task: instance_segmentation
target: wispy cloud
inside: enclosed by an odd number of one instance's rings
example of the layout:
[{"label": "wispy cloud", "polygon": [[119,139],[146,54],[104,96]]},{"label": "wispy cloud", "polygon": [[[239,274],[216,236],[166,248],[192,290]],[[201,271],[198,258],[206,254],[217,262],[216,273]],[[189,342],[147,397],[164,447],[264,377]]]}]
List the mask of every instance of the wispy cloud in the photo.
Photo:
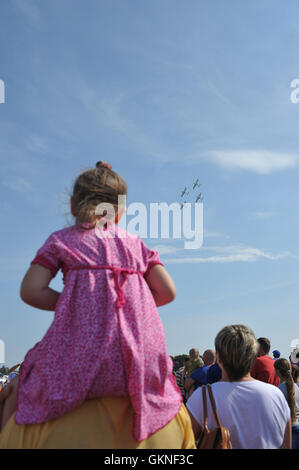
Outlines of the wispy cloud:
[{"label": "wispy cloud", "polygon": [[241,149],[239,150],[233,150],[229,151],[225,150],[211,151],[207,152],[207,158],[214,163],[226,169],[236,169],[249,171],[260,174],[267,174],[278,171],[286,170],[298,166],[299,156],[294,154],[274,152],[262,149],[260,150],[255,150]]},{"label": "wispy cloud", "polygon": [[26,145],[28,149],[28,150],[39,153],[43,154],[47,152],[48,148],[48,146],[44,138],[38,135],[31,135],[27,140]]},{"label": "wispy cloud", "polygon": [[278,215],[277,212],[269,211],[255,211],[257,212],[253,212],[248,216],[252,219],[260,220],[269,219],[277,216]]},{"label": "wispy cloud", "polygon": [[37,5],[31,0],[12,0],[12,3],[16,11],[22,14],[32,26],[40,26],[41,24],[41,16],[40,11]]},{"label": "wispy cloud", "polygon": [[[217,297],[210,297],[207,299],[198,300],[193,303],[188,305],[189,308],[199,305],[208,303],[208,304],[221,301],[231,300],[231,299],[255,294],[264,293],[268,291],[281,289],[285,289],[299,284],[299,279],[295,280],[287,281],[268,285],[254,289],[252,289],[245,291],[241,291],[235,292],[231,294],[226,295]],[[187,308],[185,304],[183,308]]]},{"label": "wispy cloud", "polygon": [[32,186],[30,182],[24,178],[19,176],[14,176],[16,177],[12,177],[8,180],[3,181],[3,185],[12,190],[15,191],[22,193],[32,190]]},{"label": "wispy cloud", "polygon": [[152,247],[150,247],[154,250],[158,251],[160,255],[168,255],[179,252],[180,250],[180,249],[172,245],[156,245]]},{"label": "wispy cloud", "polygon": [[205,250],[212,251],[214,252],[212,256],[199,257],[195,256],[167,258],[167,263],[176,264],[185,264],[208,263],[221,263],[244,262],[253,262],[265,259],[273,261],[277,260],[281,260],[288,257],[295,257],[288,251],[275,254],[258,249],[259,248],[248,247],[241,245],[231,245],[229,246],[224,246],[206,247]]},{"label": "wispy cloud", "polygon": [[229,236],[224,234],[220,232],[210,231],[204,231],[204,238],[229,238]]},{"label": "wispy cloud", "polygon": [[96,122],[100,125],[109,128],[118,133],[121,137],[126,139],[129,144],[143,151],[145,155],[165,160],[167,159],[160,147],[148,133],[141,121],[141,117],[139,122],[134,115],[134,111],[135,103],[144,90],[137,90],[137,89],[122,91],[117,93],[113,93],[106,90],[105,93],[100,90],[96,90],[88,86],[81,84],[77,97],[83,105],[93,116]]},{"label": "wispy cloud", "polygon": [[[108,128],[117,133],[121,138],[126,139],[127,144],[141,152],[145,157],[162,162],[182,162],[182,151],[184,151],[184,164],[198,164],[199,159],[205,161],[198,148],[198,130],[201,125],[198,121],[198,114],[197,109],[194,105],[194,98],[191,91],[187,92],[179,86],[168,87],[163,81],[159,84],[145,83],[118,91],[93,87],[80,80],[80,85],[76,89],[76,98],[98,125]],[[169,136],[174,134],[180,135],[184,144],[175,148],[169,142]],[[165,121],[168,125],[163,133],[161,129],[165,126]]]}]

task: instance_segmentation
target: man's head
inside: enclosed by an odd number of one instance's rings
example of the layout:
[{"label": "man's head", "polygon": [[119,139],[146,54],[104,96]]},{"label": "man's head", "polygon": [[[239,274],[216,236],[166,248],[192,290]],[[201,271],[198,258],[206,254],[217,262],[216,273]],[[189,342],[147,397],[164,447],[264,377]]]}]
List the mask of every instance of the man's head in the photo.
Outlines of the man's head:
[{"label": "man's head", "polygon": [[262,337],[257,339],[258,345],[259,343],[258,357],[261,356],[268,355],[271,346],[270,344],[270,340],[264,337]]},{"label": "man's head", "polygon": [[193,360],[198,358],[199,356],[199,350],[195,348],[191,348],[193,349],[190,349],[189,354],[190,359]]},{"label": "man's head", "polygon": [[271,353],[273,354],[273,358],[276,359],[280,358],[280,352],[279,350],[275,350]]},{"label": "man's head", "polygon": [[208,366],[214,364],[216,360],[216,352],[214,350],[208,349],[203,354],[203,360],[205,365]]}]

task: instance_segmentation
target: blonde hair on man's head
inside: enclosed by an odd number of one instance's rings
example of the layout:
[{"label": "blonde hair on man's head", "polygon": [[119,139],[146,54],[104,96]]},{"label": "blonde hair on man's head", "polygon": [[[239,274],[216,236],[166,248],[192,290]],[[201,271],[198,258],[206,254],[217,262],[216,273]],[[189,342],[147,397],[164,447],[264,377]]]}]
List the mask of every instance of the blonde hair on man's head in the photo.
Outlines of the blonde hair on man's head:
[{"label": "blonde hair on man's head", "polygon": [[195,348],[191,348],[193,349],[190,349],[189,353],[190,359],[195,359],[199,357],[199,350]]}]

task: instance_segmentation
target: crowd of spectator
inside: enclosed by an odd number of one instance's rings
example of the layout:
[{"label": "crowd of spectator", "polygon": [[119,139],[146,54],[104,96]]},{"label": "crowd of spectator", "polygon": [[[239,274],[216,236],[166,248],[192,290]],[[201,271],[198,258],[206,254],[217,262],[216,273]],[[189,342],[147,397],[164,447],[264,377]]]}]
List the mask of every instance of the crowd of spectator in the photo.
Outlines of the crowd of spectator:
[{"label": "crowd of spectator", "polygon": [[[292,363],[291,359],[281,358],[281,353],[277,349],[270,353],[271,348],[270,339],[263,337],[256,339],[251,329],[243,325],[232,325],[222,329],[215,338],[215,349],[206,349],[201,356],[198,349],[192,348],[182,364],[174,363],[174,373],[184,401],[190,415],[194,434],[197,440],[203,427],[202,385],[213,384],[212,389],[221,424],[229,429],[233,448],[288,448],[299,449],[299,364]],[[209,427],[213,428],[216,424],[213,419],[213,413],[208,408]],[[198,362],[198,367],[194,368],[194,363],[195,356]]]}]

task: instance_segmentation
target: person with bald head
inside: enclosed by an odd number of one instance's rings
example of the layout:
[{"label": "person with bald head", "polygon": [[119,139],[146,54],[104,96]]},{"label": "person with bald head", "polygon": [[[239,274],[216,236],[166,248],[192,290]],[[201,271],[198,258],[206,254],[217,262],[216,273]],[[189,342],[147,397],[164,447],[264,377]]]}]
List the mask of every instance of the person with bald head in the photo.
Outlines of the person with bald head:
[{"label": "person with bald head", "polygon": [[203,359],[205,366],[209,366],[215,363],[216,359],[216,352],[210,348],[203,353]]}]

